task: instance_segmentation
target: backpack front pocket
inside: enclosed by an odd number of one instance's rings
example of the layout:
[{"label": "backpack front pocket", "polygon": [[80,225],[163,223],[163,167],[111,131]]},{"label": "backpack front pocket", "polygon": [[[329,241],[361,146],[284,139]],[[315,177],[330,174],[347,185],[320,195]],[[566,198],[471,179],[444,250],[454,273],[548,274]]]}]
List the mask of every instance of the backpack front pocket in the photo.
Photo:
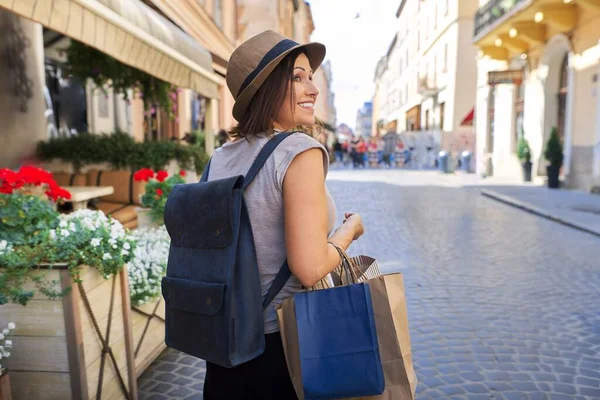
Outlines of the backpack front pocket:
[{"label": "backpack front pocket", "polygon": [[220,283],[195,281],[168,277],[163,277],[162,282],[162,291],[166,306],[165,314],[166,336],[165,340],[167,345],[190,354],[197,355],[201,354],[203,358],[210,361],[220,354],[227,354],[228,342],[222,339],[227,338],[228,320],[223,306],[226,284]]}]

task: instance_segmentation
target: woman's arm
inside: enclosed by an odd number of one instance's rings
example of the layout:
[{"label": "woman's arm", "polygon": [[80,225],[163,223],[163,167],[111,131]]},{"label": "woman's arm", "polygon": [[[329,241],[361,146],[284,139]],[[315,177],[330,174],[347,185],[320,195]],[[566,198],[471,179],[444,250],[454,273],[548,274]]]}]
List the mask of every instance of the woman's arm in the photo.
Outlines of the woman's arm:
[{"label": "woman's arm", "polygon": [[[340,262],[339,254],[333,246],[328,243],[327,206],[322,150],[314,148],[306,151],[296,156],[288,168],[283,183],[283,199],[287,257],[291,272],[296,276],[305,287],[313,286],[335,268]],[[364,232],[360,216],[354,214],[341,226],[329,240],[345,249]]]}]

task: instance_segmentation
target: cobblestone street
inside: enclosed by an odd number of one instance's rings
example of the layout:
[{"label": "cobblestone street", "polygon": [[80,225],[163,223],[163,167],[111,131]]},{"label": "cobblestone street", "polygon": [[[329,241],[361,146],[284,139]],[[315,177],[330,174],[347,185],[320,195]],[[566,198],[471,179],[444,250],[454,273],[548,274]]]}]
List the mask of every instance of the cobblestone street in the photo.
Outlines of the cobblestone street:
[{"label": "cobblestone street", "polygon": [[[348,211],[361,213],[367,233],[349,249],[350,255],[367,254],[377,257],[385,272],[402,271],[405,276],[414,363],[419,382],[417,399],[518,399],[583,400],[600,399],[600,239],[596,237],[519,210],[482,196],[476,185],[463,187],[445,176],[415,172],[389,171],[332,171],[327,184],[338,206],[338,214]],[[201,398],[204,369],[200,361],[169,350],[142,375],[139,381],[141,399]]]}]

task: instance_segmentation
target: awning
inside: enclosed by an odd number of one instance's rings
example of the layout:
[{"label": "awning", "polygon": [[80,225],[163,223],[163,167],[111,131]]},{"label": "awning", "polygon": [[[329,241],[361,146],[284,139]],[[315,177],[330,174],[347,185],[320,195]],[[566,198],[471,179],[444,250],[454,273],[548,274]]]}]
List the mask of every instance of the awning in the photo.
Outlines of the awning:
[{"label": "awning", "polygon": [[81,42],[91,46],[124,63],[144,71],[174,85],[192,89],[206,97],[218,98],[218,85],[212,69],[212,59],[210,53],[172,23],[140,1],[131,0],[0,0],[0,6]]},{"label": "awning", "polygon": [[474,113],[474,108],[471,109],[471,110],[462,121],[460,125],[463,126],[471,126],[473,125]]}]

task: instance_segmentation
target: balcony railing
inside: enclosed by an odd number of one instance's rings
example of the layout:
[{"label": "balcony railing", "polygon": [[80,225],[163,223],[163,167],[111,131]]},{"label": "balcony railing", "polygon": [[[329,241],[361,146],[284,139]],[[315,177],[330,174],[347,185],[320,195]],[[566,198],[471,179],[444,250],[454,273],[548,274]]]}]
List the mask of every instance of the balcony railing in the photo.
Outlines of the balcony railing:
[{"label": "balcony railing", "polygon": [[521,3],[522,3],[528,0],[490,0],[489,2],[478,10],[475,16],[475,20],[474,37],[477,37],[482,31],[491,26],[498,20],[508,13]]}]

